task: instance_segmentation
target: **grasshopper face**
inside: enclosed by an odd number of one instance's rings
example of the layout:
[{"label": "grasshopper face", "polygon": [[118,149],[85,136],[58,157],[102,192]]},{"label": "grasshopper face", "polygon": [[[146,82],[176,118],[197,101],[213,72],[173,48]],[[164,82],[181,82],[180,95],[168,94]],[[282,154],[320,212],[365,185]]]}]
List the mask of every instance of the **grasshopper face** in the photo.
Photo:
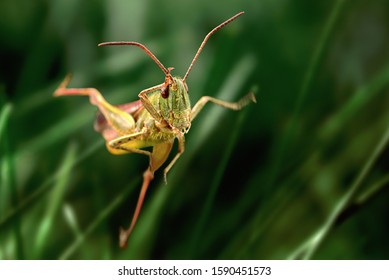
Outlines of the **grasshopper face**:
[{"label": "grasshopper face", "polygon": [[159,110],[162,116],[171,127],[177,129],[183,133],[188,133],[191,123],[191,107],[189,98],[188,93],[188,88],[186,82],[182,80],[183,79],[178,77],[174,77],[169,83],[168,87],[162,89],[159,99]]}]

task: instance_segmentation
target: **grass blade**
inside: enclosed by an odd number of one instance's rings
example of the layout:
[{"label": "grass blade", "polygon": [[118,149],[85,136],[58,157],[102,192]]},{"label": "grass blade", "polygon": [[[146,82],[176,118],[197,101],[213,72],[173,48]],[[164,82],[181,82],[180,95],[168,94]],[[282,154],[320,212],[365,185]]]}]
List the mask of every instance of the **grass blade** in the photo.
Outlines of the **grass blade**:
[{"label": "grass blade", "polygon": [[225,149],[219,165],[215,172],[213,179],[210,185],[210,190],[208,194],[204,204],[192,237],[192,242],[189,247],[188,254],[188,259],[194,259],[198,257],[201,249],[200,242],[201,236],[204,232],[207,220],[212,210],[212,206],[214,201],[225,171],[227,167],[230,158],[236,145],[239,136],[241,132],[241,127],[244,122],[247,112],[242,112],[239,116],[238,120],[228,142],[228,144]]},{"label": "grass blade", "polygon": [[374,164],[385,149],[389,142],[389,126],[385,133],[364,165],[353,183],[347,192],[343,196],[336,205],[321,228],[316,231],[310,238],[295,250],[288,259],[304,258],[302,259],[311,259],[328,234],[335,224],[339,217],[355,199],[358,191],[361,187],[363,182],[366,178],[372,168]]},{"label": "grass blade", "polygon": [[[21,215],[35,203],[37,202],[39,198],[47,192],[54,183],[58,176],[63,175],[59,172],[52,175],[45,179],[45,181],[30,195],[24,199],[16,205],[10,210],[8,212],[0,221],[0,231],[6,227],[10,224],[12,220]],[[72,169],[73,168],[93,154],[93,153],[103,146],[103,142],[102,138],[93,144],[88,147],[73,163]]]},{"label": "grass blade", "polygon": [[59,169],[55,184],[51,191],[48,201],[46,212],[42,218],[40,225],[37,231],[36,239],[35,244],[35,258],[39,258],[41,255],[45,245],[45,242],[53,228],[56,216],[57,216],[65,194],[66,188],[71,177],[71,170],[75,164],[76,158],[76,146],[72,143],[66,151],[62,164]]},{"label": "grass blade", "polygon": [[348,0],[336,0],[325,25],[318,42],[317,47],[314,52],[303,79],[301,88],[297,95],[296,103],[294,105],[294,109],[292,113],[290,122],[287,128],[284,136],[280,139],[274,159],[272,172],[269,178],[269,185],[273,185],[281,170],[284,157],[290,143],[294,143],[294,139],[292,139],[292,135],[297,125],[298,120],[297,116],[301,113],[303,103],[311,87],[322,60],[325,54],[336,26],[336,24],[341,16],[344,9],[345,4]]},{"label": "grass blade", "polygon": [[[3,151],[3,160],[1,174],[1,179],[3,191],[10,194],[10,198],[12,205],[16,205],[19,203],[19,199],[16,187],[15,166],[15,160],[13,154],[10,138],[9,131],[9,127],[10,117],[12,110],[11,104],[6,104],[2,109],[0,116],[0,139],[1,143],[0,147]],[[24,255],[23,242],[21,228],[21,220],[18,218],[12,220],[13,234],[13,240],[15,244],[16,248],[15,253],[16,251],[15,259],[24,259]]]},{"label": "grass blade", "polygon": [[133,190],[134,186],[138,186],[140,184],[140,180],[136,180],[130,184],[126,187],[124,189],[109,205],[98,214],[95,220],[91,222],[91,223],[85,230],[85,231],[78,235],[76,239],[60,254],[59,259],[63,260],[68,259],[80,248],[85,241],[88,236],[106,219],[107,219],[116,208],[121,205],[131,191]]}]

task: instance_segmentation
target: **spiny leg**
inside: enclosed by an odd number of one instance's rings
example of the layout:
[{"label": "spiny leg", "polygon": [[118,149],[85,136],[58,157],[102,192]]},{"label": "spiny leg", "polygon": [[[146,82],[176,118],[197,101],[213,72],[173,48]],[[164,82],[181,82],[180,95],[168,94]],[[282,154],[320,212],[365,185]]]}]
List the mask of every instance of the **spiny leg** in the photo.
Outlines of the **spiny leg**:
[{"label": "spiny leg", "polygon": [[109,143],[110,147],[113,149],[123,150],[129,153],[133,152],[149,156],[149,166],[146,170],[143,175],[143,181],[141,189],[134,214],[133,215],[130,225],[127,229],[120,228],[119,239],[119,244],[121,248],[126,247],[128,239],[132,232],[134,228],[140,213],[147,190],[150,183],[154,177],[154,173],[166,160],[171,150],[174,141],[170,141],[154,145],[152,153],[139,149],[126,147],[126,144],[131,142],[122,142],[124,137],[120,137],[117,141],[114,140]]},{"label": "spiny leg", "polygon": [[108,122],[115,130],[121,133],[127,133],[132,131],[135,126],[135,122],[132,116],[126,112],[117,107],[110,104],[106,101],[98,90],[94,88],[67,88],[67,86],[70,81],[70,76],[67,76],[64,81],[60,84],[59,88],[55,91],[54,96],[80,95],[85,95],[90,97],[90,103],[97,106]]},{"label": "spiny leg", "polygon": [[229,102],[214,98],[209,96],[205,96],[201,97],[197,103],[193,106],[191,113],[191,120],[193,120],[202,109],[206,103],[210,101],[211,102],[222,107],[227,108],[233,110],[240,110],[251,102],[252,102],[256,103],[256,99],[254,94],[250,92],[250,93],[246,95],[236,102]]},{"label": "spiny leg", "polygon": [[151,172],[151,159],[152,157],[150,152],[135,148],[126,147],[126,144],[131,143],[132,138],[135,138],[143,133],[141,132],[117,138],[109,142],[107,146],[111,153],[117,154],[126,153],[136,153],[145,155],[149,157],[150,161],[148,169],[144,172],[143,177],[143,181],[141,189],[135,210],[129,228],[127,229],[120,228],[119,237],[119,246],[122,248],[126,247],[128,238],[130,235],[135,225],[142,207],[145,195],[147,191],[148,187],[150,183],[153,178],[153,172]]},{"label": "spiny leg", "polygon": [[138,199],[135,211],[132,218],[130,226],[126,229],[122,228],[123,227],[120,228],[119,237],[119,246],[124,249],[127,245],[128,239],[132,232],[134,228],[140,213],[143,203],[148,187],[154,176],[153,172],[149,168],[144,172],[143,177],[143,181],[140,193]]}]

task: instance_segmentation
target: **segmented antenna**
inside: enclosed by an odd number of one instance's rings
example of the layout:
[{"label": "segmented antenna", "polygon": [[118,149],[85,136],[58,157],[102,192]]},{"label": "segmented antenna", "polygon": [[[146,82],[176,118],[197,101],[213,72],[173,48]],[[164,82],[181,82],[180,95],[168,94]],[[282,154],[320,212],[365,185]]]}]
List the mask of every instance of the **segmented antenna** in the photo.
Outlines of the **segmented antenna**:
[{"label": "segmented antenna", "polygon": [[203,48],[210,36],[223,27],[234,20],[238,17],[245,13],[244,12],[240,12],[229,19],[225,21],[210,31],[205,37],[199,48],[190,65],[183,79],[184,83],[194,64]]},{"label": "segmented antenna", "polygon": [[[98,46],[102,46],[123,45],[129,45],[136,46],[140,48],[144,51],[145,51],[147,55],[149,55],[165,74],[167,76],[172,79],[173,79],[168,68],[167,70],[164,66],[150,50],[145,46],[144,45],[137,42],[130,41],[130,42],[123,41],[119,41],[117,42],[106,42],[98,44]],[[208,33],[205,37],[201,44],[190,65],[183,79],[184,83],[192,68],[203,48],[210,36],[214,34],[217,31],[243,14],[244,14],[244,12],[240,12],[224,22],[217,26]]]},{"label": "segmented antenna", "polygon": [[98,44],[98,46],[103,46],[122,45],[129,45],[136,46],[140,48],[144,51],[146,52],[146,54],[150,56],[154,61],[161,69],[165,74],[165,75],[170,77],[172,80],[173,78],[171,75],[169,70],[164,67],[164,66],[150,50],[145,46],[144,45],[137,42],[131,42],[133,41],[128,42],[124,41],[119,41],[117,42],[106,42]]}]

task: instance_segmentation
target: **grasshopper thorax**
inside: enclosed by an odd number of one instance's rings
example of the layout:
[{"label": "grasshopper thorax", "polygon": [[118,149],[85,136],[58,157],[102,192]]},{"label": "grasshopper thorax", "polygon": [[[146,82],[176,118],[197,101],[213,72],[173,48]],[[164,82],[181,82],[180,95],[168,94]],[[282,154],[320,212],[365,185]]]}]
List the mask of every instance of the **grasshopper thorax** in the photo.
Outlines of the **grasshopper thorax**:
[{"label": "grasshopper thorax", "polygon": [[188,93],[188,88],[186,82],[182,78],[178,77],[174,77],[170,78],[165,81],[166,86],[161,87],[161,93],[158,99],[159,112],[160,112],[164,120],[168,123],[170,127],[177,129],[183,133],[187,133],[190,127],[191,121],[191,107],[189,98]]}]

